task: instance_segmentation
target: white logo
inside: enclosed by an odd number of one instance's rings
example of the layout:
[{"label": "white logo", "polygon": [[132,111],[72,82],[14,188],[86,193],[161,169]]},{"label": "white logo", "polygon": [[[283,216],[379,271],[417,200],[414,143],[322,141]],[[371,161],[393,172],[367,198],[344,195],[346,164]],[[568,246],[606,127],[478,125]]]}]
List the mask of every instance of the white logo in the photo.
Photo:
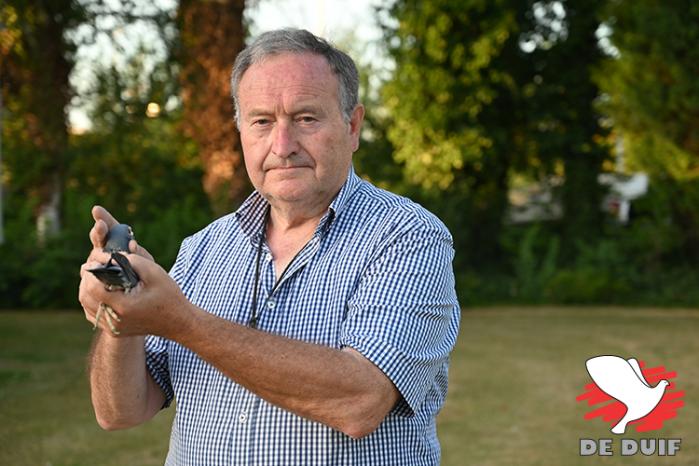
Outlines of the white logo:
[{"label": "white logo", "polygon": [[594,357],[586,361],[587,371],[599,389],[624,405],[627,410],[623,418],[610,430],[615,434],[623,434],[628,423],[642,418],[652,412],[660,402],[669,383],[667,380],[660,380],[656,387],[651,387],[644,377],[637,360],[632,358],[627,360],[618,356],[605,355]]}]

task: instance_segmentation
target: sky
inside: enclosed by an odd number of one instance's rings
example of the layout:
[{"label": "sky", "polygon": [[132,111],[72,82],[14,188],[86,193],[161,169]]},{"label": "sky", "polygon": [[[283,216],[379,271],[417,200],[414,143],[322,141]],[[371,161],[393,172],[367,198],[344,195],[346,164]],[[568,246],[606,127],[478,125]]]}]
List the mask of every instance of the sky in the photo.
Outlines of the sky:
[{"label": "sky", "polygon": [[[385,5],[390,2],[378,0],[248,0],[245,14],[252,37],[267,30],[285,27],[303,28],[331,41],[347,51],[359,62],[381,61],[381,49],[379,45],[381,35],[374,10],[376,6]],[[119,52],[106,37],[102,37],[96,44],[82,47],[78,50],[76,65],[71,80],[79,93],[83,93],[90,87],[92,71],[97,63],[107,67],[113,64],[119,66],[125,63],[125,55],[134,51],[139,42],[148,44],[157,53],[163,53],[163,48],[156,31],[137,25],[120,32],[115,38],[123,52]],[[90,128],[90,123],[83,107],[77,102],[68,112],[73,131],[80,132]],[[154,0],[162,8],[176,8],[176,0]]]},{"label": "sky", "polygon": [[377,39],[380,34],[374,19],[373,7],[388,3],[377,0],[259,0],[248,8],[246,16],[251,20],[251,32],[253,36],[265,30],[287,27],[294,27],[305,28],[316,34],[332,41],[340,40],[348,33],[353,31],[358,36],[370,40]]}]

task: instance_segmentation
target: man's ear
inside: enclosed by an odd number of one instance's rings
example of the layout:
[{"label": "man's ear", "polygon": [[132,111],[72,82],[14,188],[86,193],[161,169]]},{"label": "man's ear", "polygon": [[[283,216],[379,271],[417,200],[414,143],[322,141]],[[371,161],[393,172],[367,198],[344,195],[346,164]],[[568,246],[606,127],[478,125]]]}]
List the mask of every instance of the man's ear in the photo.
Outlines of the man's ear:
[{"label": "man's ear", "polygon": [[364,105],[358,104],[353,110],[350,122],[350,134],[353,140],[353,146],[352,148],[353,152],[357,150],[359,146],[359,141],[365,110]]}]

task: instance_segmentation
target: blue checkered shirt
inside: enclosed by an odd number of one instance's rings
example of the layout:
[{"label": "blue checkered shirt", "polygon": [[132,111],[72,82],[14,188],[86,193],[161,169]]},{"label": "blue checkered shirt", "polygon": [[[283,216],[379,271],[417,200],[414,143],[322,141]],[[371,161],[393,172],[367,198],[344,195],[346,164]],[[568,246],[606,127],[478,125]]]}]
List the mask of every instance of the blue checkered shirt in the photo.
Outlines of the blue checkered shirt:
[{"label": "blue checkered shirt", "polygon": [[438,465],[441,458],[434,419],[443,405],[447,390],[448,358],[457,336],[460,317],[452,269],[453,247],[450,233],[437,218],[412,201],[380,189],[362,180],[351,169],[347,180],[319,224],[313,236],[289,266],[276,290],[274,265],[261,231],[268,202],[254,192],[236,212],[221,218],[184,241],[171,274],[192,303],[226,320],[246,325],[251,318],[255,268],[259,242],[263,240],[258,299],[259,330],[334,348],[353,347],[381,369],[403,396],[374,433],[357,440],[317,422],[307,420],[271,404],[231,380],[183,346],[158,337],[146,338],[147,367],[166,395],[168,405],[175,397],[176,409],[166,465]]}]

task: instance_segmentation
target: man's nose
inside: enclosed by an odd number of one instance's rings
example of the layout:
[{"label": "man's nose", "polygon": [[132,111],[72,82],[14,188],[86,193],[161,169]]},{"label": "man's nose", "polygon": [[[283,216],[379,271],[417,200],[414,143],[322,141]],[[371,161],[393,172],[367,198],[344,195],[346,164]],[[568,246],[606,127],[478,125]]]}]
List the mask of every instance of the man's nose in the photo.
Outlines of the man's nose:
[{"label": "man's nose", "polygon": [[271,150],[274,155],[285,158],[296,154],[298,150],[298,144],[292,123],[281,120],[276,124],[272,133],[272,145]]}]

